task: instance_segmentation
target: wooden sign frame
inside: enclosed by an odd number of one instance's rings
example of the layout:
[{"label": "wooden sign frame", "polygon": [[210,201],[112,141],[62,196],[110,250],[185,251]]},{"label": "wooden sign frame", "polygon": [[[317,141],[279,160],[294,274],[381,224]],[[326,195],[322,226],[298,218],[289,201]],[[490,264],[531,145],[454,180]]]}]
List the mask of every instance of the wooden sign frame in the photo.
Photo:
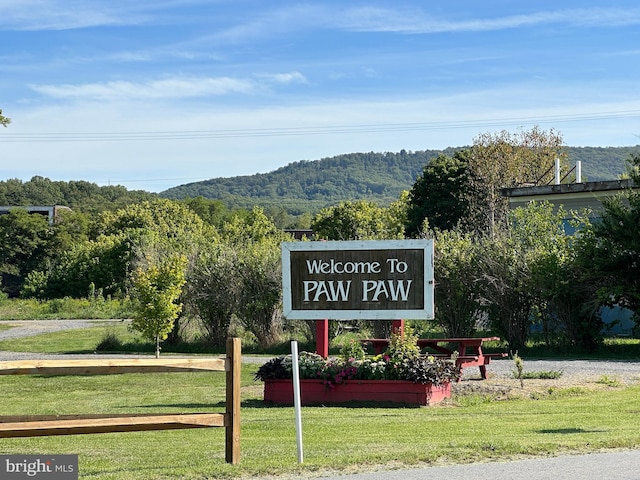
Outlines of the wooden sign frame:
[{"label": "wooden sign frame", "polygon": [[340,320],[434,319],[434,301],[433,240],[395,240],[371,241],[334,241],[286,242],[282,243],[283,316],[295,320],[315,320],[324,318]]}]

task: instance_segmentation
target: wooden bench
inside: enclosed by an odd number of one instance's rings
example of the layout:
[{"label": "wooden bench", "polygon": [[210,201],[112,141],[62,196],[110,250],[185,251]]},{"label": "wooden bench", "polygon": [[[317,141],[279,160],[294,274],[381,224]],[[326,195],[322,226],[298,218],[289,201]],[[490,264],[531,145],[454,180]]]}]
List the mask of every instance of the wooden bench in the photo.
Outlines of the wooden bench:
[{"label": "wooden bench", "polygon": [[240,399],[241,345],[240,338],[228,339],[225,358],[218,359],[178,358],[86,359],[80,360],[35,360],[0,362],[0,375],[80,375],[169,372],[218,371],[226,372],[226,413],[160,414],[109,414],[0,416],[0,438],[103,433],[215,427],[225,427],[225,458],[227,463],[238,464],[240,457]]},{"label": "wooden bench", "polygon": [[[452,358],[457,351],[456,362],[457,366],[461,369],[468,367],[475,366],[479,367],[481,378],[486,380],[486,366],[490,364],[491,360],[495,358],[503,358],[507,357],[508,353],[492,353],[488,354],[483,352],[482,347],[483,343],[491,341],[499,341],[500,337],[482,337],[478,338],[472,337],[458,337],[454,338],[422,338],[417,340],[417,345],[422,349],[430,349],[435,351],[428,354],[442,358]],[[372,344],[375,354],[383,353],[388,346],[390,341],[389,339],[361,339],[362,344]]]}]

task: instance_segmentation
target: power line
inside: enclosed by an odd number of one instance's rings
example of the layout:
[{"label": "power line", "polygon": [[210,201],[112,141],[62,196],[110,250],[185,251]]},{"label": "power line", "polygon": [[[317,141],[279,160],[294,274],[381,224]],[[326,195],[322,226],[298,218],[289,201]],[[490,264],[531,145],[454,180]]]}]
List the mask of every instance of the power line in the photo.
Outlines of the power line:
[{"label": "power line", "polygon": [[368,133],[421,131],[468,128],[483,128],[510,125],[559,123],[640,117],[640,110],[625,111],[562,115],[553,115],[533,117],[499,118],[493,119],[438,122],[386,123],[298,127],[289,127],[246,129],[200,130],[188,131],[149,131],[127,132],[67,132],[21,133],[3,132],[0,136],[1,143],[25,142],[111,142],[134,141],[187,140],[265,137],[299,136]]}]

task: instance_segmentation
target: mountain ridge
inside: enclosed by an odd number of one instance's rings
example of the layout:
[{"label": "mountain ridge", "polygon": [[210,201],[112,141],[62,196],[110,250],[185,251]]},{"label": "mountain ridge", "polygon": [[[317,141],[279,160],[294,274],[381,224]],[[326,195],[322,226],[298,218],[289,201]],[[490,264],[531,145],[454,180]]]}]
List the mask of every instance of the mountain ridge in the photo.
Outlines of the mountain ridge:
[{"label": "mountain ridge", "polygon": [[[443,150],[430,150],[390,152],[361,152],[345,154],[314,160],[302,160],[290,163],[271,172],[232,177],[218,177],[202,181],[176,186],[159,193],[162,197],[176,199],[203,197],[222,201],[230,208],[250,208],[254,206],[283,209],[294,215],[310,212],[348,200],[368,200],[381,205],[387,205],[398,198],[402,191],[410,189],[429,161],[441,154],[451,155],[456,151],[469,147],[450,147]],[[566,147],[571,165],[580,160],[582,164],[583,181],[595,181],[615,179],[625,172],[625,162],[631,154],[640,152],[640,145],[621,147]]]}]

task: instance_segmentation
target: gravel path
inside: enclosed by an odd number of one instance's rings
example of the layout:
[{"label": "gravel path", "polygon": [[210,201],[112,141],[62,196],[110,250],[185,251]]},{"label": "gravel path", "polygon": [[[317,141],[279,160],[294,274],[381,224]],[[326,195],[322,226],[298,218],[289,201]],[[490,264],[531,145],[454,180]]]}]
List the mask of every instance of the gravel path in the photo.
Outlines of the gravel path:
[{"label": "gravel path", "polygon": [[105,325],[112,323],[119,323],[124,320],[82,320],[8,320],[0,321],[0,327],[13,327],[6,329],[4,328],[0,329],[0,341],[31,336],[57,331],[77,329]]},{"label": "gravel path", "polygon": [[[640,361],[617,361],[595,360],[560,360],[546,359],[542,360],[532,359],[524,359],[524,372],[540,372],[557,371],[562,373],[562,377],[571,377],[588,379],[605,375],[640,380]],[[493,360],[487,369],[489,380],[493,377],[513,377],[515,370],[515,364],[511,359]],[[475,366],[463,370],[463,379],[480,379],[479,371]]]}]

